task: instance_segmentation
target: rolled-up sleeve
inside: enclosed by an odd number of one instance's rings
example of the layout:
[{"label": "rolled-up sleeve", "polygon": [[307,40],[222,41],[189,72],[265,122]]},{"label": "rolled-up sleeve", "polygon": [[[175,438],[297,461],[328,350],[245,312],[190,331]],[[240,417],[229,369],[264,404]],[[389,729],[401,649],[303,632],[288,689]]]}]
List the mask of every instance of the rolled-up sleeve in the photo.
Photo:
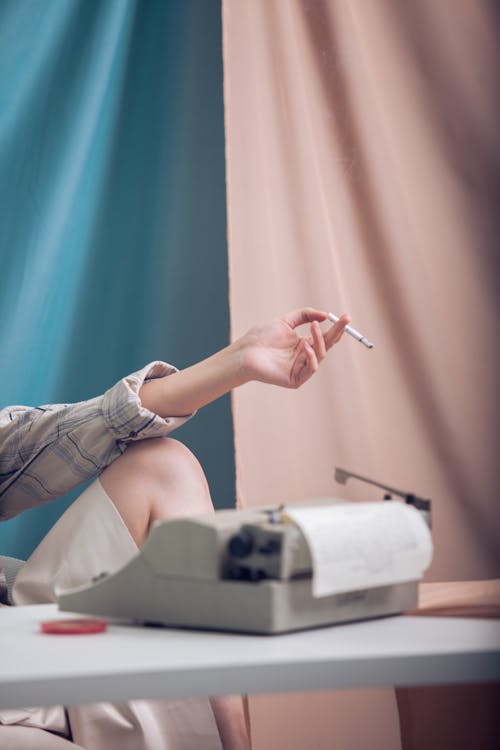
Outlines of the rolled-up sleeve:
[{"label": "rolled-up sleeve", "polygon": [[22,406],[7,408],[0,413],[0,520],[11,518],[26,509],[52,500],[97,475],[126,449],[131,442],[149,438],[166,436],[193,415],[163,418],[143,407],[139,395],[140,388],[146,380],[169,376],[177,372],[176,368],[158,360],[122,379],[101,396],[80,403],[51,405],[33,408]]},{"label": "rolled-up sleeve", "polygon": [[178,371],[173,367],[162,362],[154,362],[141,370],[124,378],[104,394],[102,407],[103,417],[109,430],[117,439],[126,443],[135,440],[166,435],[189,419],[192,415],[162,418],[142,406],[138,395],[141,387],[145,381],[173,374]]}]

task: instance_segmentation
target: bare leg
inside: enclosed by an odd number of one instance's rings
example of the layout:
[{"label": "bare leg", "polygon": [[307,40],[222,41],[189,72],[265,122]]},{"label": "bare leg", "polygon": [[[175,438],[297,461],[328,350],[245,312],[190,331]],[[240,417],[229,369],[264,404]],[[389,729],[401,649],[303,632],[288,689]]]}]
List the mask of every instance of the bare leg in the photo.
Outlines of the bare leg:
[{"label": "bare leg", "polygon": [[132,445],[100,475],[100,482],[118,510],[137,545],[141,546],[145,540],[153,521],[214,511],[207,482],[200,464],[188,448],[178,441],[168,438],[146,439]]},{"label": "bare leg", "polygon": [[[117,508],[136,544],[140,547],[145,540],[153,522],[175,517],[204,513],[214,510],[208,485],[200,464],[188,448],[178,441],[168,438],[161,438],[141,441],[133,445],[101,474],[100,479],[102,486]],[[224,750],[248,750],[250,746],[243,703],[239,696],[210,698],[212,707]]]}]

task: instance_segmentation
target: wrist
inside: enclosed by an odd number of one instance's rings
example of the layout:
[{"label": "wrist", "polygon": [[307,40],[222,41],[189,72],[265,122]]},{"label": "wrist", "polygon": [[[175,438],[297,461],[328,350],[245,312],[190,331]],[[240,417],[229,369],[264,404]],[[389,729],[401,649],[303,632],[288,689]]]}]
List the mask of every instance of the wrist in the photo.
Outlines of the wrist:
[{"label": "wrist", "polygon": [[230,376],[231,384],[231,389],[235,388],[248,382],[254,378],[251,369],[248,356],[249,346],[249,342],[246,334],[230,344],[220,353],[226,360],[225,367]]},{"label": "wrist", "polygon": [[241,385],[254,380],[258,380],[255,364],[255,358],[254,353],[257,347],[256,337],[249,331],[231,344],[229,348],[233,348],[233,355],[235,359],[237,371],[237,381],[236,385]]}]

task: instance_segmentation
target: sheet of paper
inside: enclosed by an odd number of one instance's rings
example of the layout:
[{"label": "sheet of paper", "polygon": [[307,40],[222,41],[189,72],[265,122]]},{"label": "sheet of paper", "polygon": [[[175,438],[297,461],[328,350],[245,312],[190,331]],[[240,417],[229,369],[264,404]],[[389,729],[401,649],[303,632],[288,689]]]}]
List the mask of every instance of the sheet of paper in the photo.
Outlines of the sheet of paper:
[{"label": "sheet of paper", "polygon": [[418,511],[412,507],[399,502],[385,501],[381,502],[348,502],[331,505],[324,504],[285,508],[285,517],[294,522],[301,530],[309,544],[314,565],[313,580],[313,594],[318,597],[354,590],[419,579],[432,560],[432,542],[429,529]]}]

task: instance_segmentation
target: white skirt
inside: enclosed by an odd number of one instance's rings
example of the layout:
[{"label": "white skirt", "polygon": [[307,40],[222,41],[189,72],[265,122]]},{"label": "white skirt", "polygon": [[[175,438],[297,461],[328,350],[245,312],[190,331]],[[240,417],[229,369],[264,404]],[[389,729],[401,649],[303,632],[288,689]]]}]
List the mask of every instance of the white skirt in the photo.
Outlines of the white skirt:
[{"label": "white skirt", "polygon": [[[74,742],[89,750],[223,750],[212,710],[208,699],[150,701],[136,700],[121,704],[101,703],[79,706],[1,710],[0,715],[0,727],[0,747],[5,748],[43,747],[29,740],[30,731],[24,733],[24,727],[53,731],[54,749],[67,744],[62,739],[72,737]],[[80,496],[61,517],[33,553],[17,575],[13,590],[13,600],[16,605],[54,602],[58,591],[85,583],[103,571],[111,573],[119,569],[137,553],[138,549],[117,509],[97,478]],[[9,739],[15,728],[18,735],[11,746]]]}]

